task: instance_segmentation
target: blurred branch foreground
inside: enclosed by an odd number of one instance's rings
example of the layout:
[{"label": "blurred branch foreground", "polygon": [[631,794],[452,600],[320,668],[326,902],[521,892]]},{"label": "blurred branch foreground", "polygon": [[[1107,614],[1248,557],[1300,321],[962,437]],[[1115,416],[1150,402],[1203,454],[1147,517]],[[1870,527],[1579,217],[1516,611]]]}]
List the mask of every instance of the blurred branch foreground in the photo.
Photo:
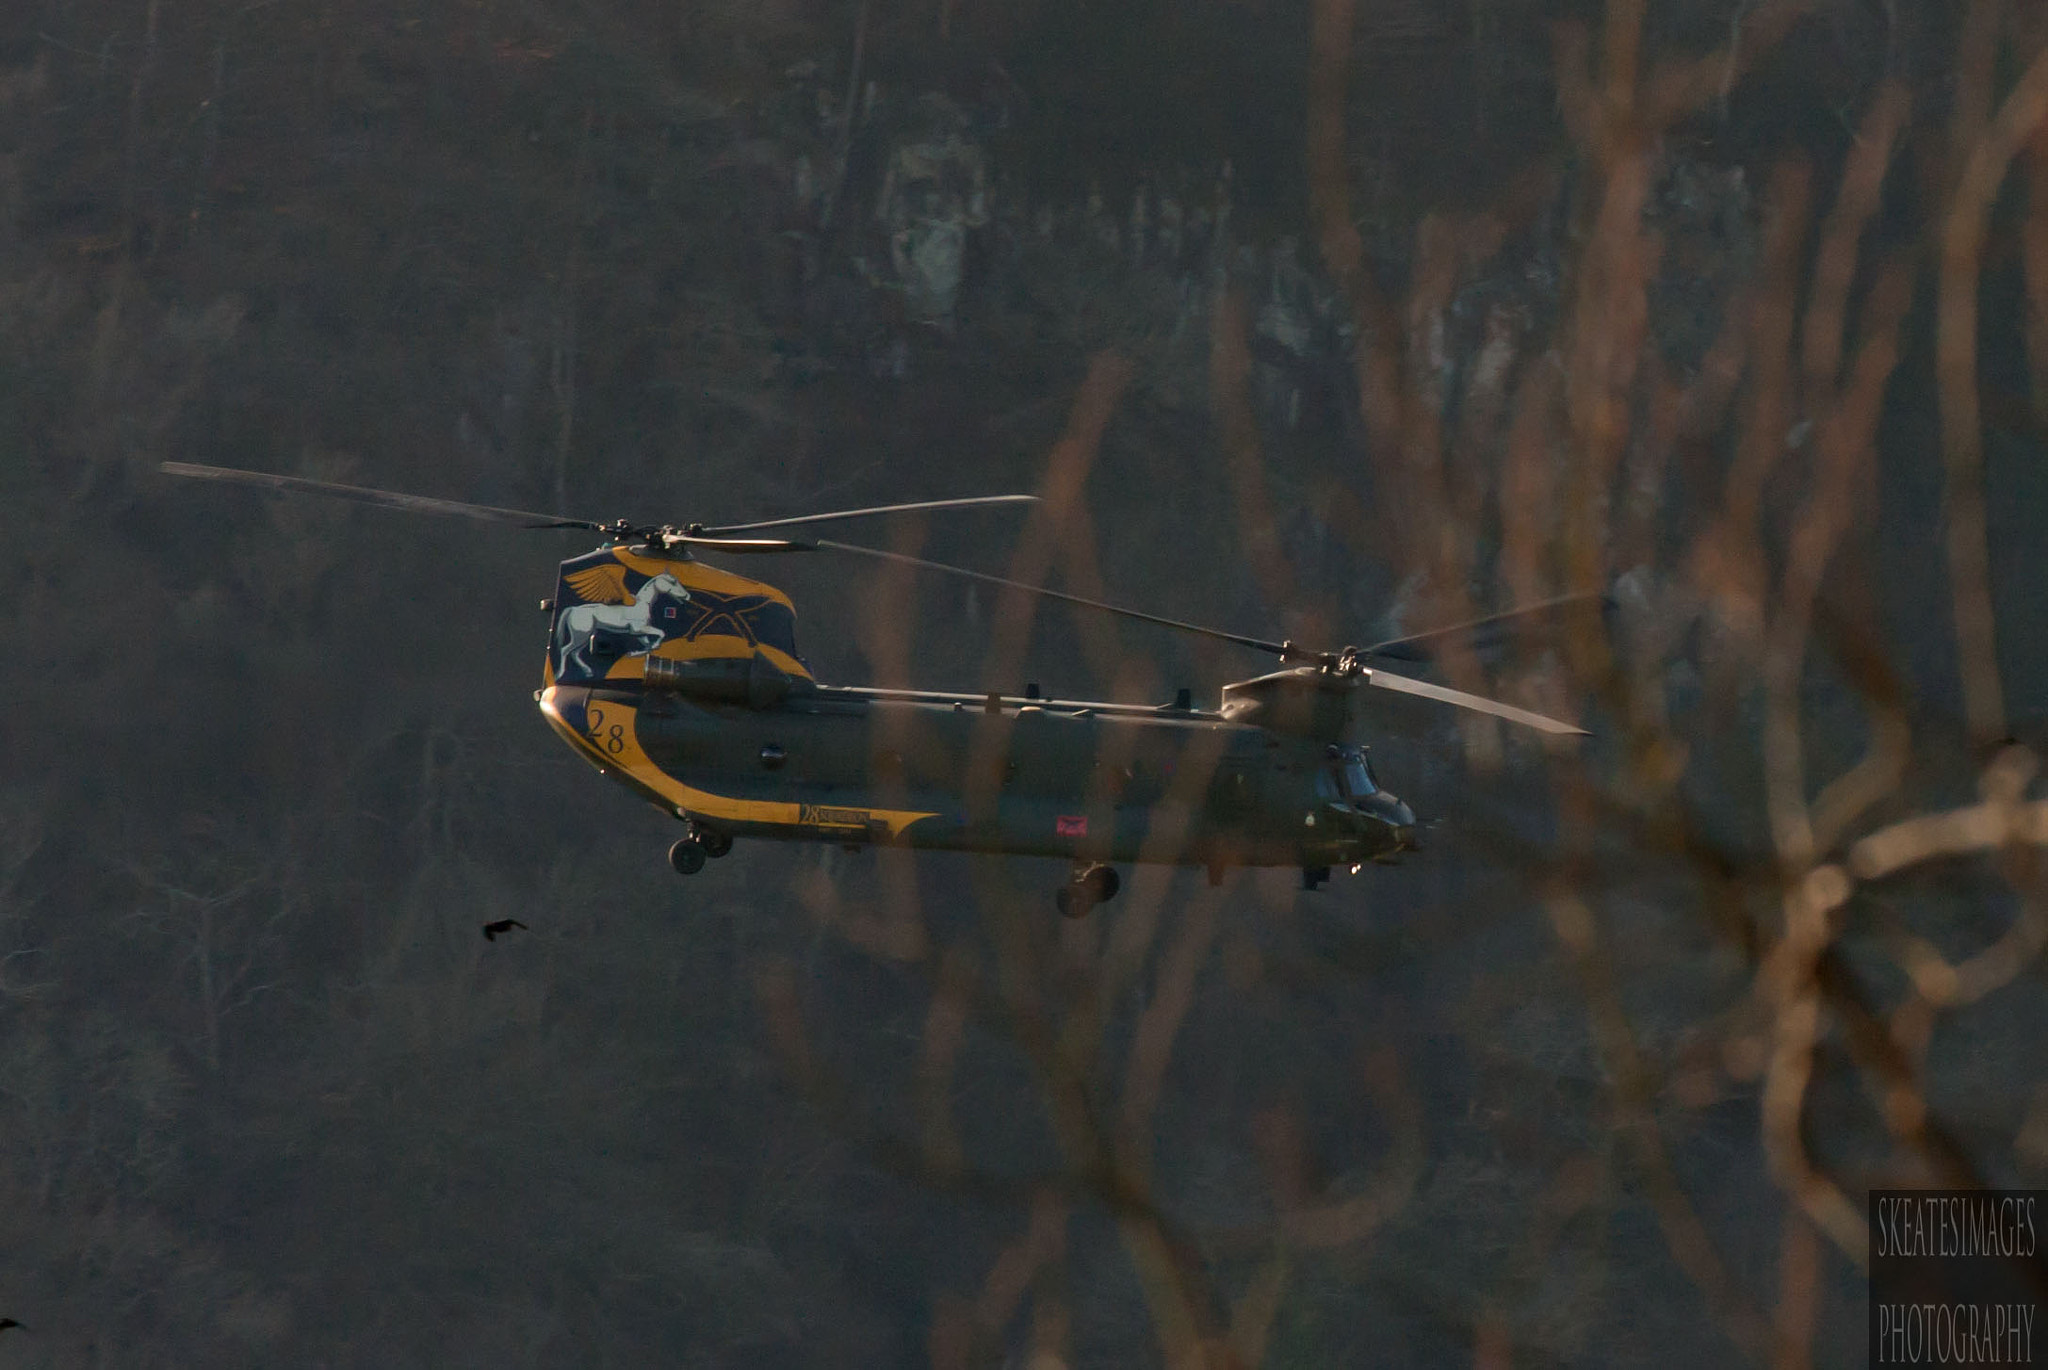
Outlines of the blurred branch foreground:
[{"label": "blurred branch foreground", "polygon": [[[1734,1352],[1771,1364],[1849,1363],[1860,1340],[1867,1187],[2010,1183],[2048,1167],[2048,1087],[2031,1056],[2001,1062],[1996,1108],[1972,1098],[1971,1035],[2019,1015],[2038,1026],[2048,801],[2026,799],[2038,757],[2007,738],[1984,483],[1980,297],[2010,164],[2024,155],[2031,195],[2012,216],[2024,263],[2035,377],[2048,376],[2048,26],[1986,0],[1966,6],[1946,127],[1919,117],[1898,81],[1869,90],[1837,168],[1788,153],[1769,170],[1754,258],[1698,363],[1674,366],[1653,333],[1651,299],[1665,250],[1654,202],[1670,138],[1719,104],[1818,3],[1772,0],[1737,13],[1724,48],[1671,58],[1646,50],[1644,5],[1610,0],[1598,31],[1560,21],[1552,50],[1571,151],[1530,168],[1492,209],[1422,218],[1404,299],[1386,298],[1355,226],[1344,142],[1351,53],[1370,6],[1315,0],[1305,158],[1322,267],[1350,315],[1360,420],[1382,511],[1372,525],[1438,619],[1468,616],[1473,586],[1506,603],[1620,583],[1624,604],[1611,638],[1588,629],[1513,674],[1532,698],[1585,701],[1608,746],[1548,759],[1549,793],[1517,792],[1554,820],[1477,834],[1535,895],[1580,986],[1603,1099],[1600,1129],[1545,1157],[1527,1184],[1470,1188],[1485,1204],[1486,1256],[1404,1250],[1454,1202],[1390,1014],[1352,1003],[1366,1030],[1276,1056],[1265,1087],[1229,1093],[1175,1075],[1176,1050],[1204,1013],[1203,1036],[1265,1024],[1271,993],[1320,993],[1286,959],[1304,933],[1285,894],[1259,890],[1281,935],[1238,928],[1243,888],[1192,891],[1146,867],[1125,904],[1078,926],[1051,927],[1034,894],[980,869],[972,920],[920,910],[913,878],[881,853],[883,897],[863,905],[822,875],[801,890],[823,928],[924,978],[929,1001],[905,1097],[873,1101],[826,1063],[795,967],[771,962],[757,982],[777,1049],[808,1094],[896,1173],[1009,1213],[1007,1243],[981,1276],[935,1290],[929,1349],[934,1366],[1061,1366],[1089,1359],[1074,1300],[1103,1257],[1076,1264],[1075,1235],[1113,1230],[1168,1366],[1298,1364],[1312,1339],[1281,1316],[1300,1282],[1354,1281],[1461,1330],[1479,1366],[1603,1357],[1585,1338],[1586,1300],[1544,1264],[1601,1241],[1589,1217],[1638,1201]],[[1911,697],[1875,597],[1881,420],[1912,342],[1917,297],[1931,297],[1945,487],[1941,500],[1962,727]],[[1446,311],[1540,205],[1563,197],[1573,219],[1560,313],[1459,376],[1441,356]],[[1035,578],[1057,564],[1082,593],[1101,594],[1081,483],[1130,368],[1105,352],[1082,390],[1011,574]],[[1299,602],[1286,550],[1273,539],[1247,382],[1245,302],[1223,291],[1212,315],[1212,406],[1244,518],[1251,570],[1272,603]],[[1764,1195],[1701,1203],[1700,1118],[1742,1099],[1783,1208],[1759,1239]],[[958,1119],[964,1108],[995,1110],[974,1132],[1045,1130],[1056,1165],[978,1162]],[[963,1059],[1014,1050],[1030,1096],[958,1098]],[[1161,1178],[1181,1128],[1256,1164]],[[1311,1062],[1343,1054],[1344,1128],[1298,1097]],[[991,683],[1013,676],[1034,604],[1006,604]],[[1505,783],[1491,725],[1467,728],[1468,785]],[[1645,937],[1674,939],[1711,982],[1664,997],[1674,952],[1646,950]],[[1982,759],[1975,800],[1938,798],[1966,755]],[[1109,627],[1078,623],[1091,660],[1119,659]],[[1221,1103],[1161,1117],[1170,1090]],[[910,667],[899,637],[882,669]],[[1449,664],[1479,689],[1475,660]]]}]

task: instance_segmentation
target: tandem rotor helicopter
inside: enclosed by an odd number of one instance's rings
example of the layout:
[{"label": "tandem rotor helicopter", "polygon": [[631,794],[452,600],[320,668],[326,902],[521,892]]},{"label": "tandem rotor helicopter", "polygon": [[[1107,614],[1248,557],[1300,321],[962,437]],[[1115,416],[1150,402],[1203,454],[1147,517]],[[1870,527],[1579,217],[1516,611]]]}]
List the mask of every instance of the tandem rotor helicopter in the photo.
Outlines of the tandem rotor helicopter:
[{"label": "tandem rotor helicopter", "polygon": [[[600,535],[599,548],[561,563],[549,613],[548,649],[536,702],[550,726],[588,763],[687,826],[668,854],[675,871],[690,876],[744,837],[1068,858],[1074,871],[1057,895],[1058,910],[1075,918],[1118,893],[1117,862],[1205,866],[1213,884],[1232,866],[1297,866],[1312,891],[1336,868],[1391,861],[1417,847],[1412,809],[1379,785],[1361,740],[1365,691],[1379,688],[1476,711],[1554,735],[1584,735],[1582,728],[1520,708],[1366,665],[1374,659],[1426,660],[1429,644],[1592,597],[1571,596],[1408,637],[1332,653],[1225,632],[929,560],[787,531],[903,513],[1033,503],[1034,495],[1001,495],[903,504],[720,526],[596,522],[233,468],[163,462],[164,473],[279,492],[323,494],[398,509],[538,528],[586,529]],[[858,555],[958,576],[1276,655],[1283,669],[1224,686],[1218,710],[1194,708],[1188,690],[1159,706],[1018,696],[821,685],[797,651],[792,600],[771,585],[704,564],[696,555],[812,552]]]}]

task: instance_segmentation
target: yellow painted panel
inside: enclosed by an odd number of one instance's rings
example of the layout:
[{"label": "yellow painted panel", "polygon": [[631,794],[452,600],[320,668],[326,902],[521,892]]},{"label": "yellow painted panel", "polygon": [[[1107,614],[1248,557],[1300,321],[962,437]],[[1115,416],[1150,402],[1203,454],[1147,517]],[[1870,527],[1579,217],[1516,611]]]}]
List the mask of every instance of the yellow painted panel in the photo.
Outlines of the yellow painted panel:
[{"label": "yellow painted panel", "polygon": [[719,820],[791,827],[840,827],[860,831],[871,823],[882,824],[892,840],[919,819],[936,816],[935,812],[837,806],[825,808],[790,802],[753,800],[712,793],[684,784],[655,765],[637,740],[637,710],[634,706],[608,701],[589,703],[584,710],[589,732],[579,731],[564,717],[557,703],[557,689],[551,686],[543,690],[539,706],[552,727],[584,757],[602,769],[617,769],[682,811],[715,822]]},{"label": "yellow painted panel", "polygon": [[653,576],[666,571],[686,586],[703,588],[725,595],[760,594],[794,610],[792,602],[784,592],[763,582],[696,561],[643,556],[622,546],[611,549],[614,556],[623,564],[644,575]]}]

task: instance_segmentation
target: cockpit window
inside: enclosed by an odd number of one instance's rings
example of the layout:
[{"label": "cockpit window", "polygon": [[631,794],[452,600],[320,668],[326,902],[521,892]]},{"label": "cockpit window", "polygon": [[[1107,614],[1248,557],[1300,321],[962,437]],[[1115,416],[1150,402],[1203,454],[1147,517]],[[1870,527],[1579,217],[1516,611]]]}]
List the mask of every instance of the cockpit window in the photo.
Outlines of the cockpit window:
[{"label": "cockpit window", "polygon": [[1370,764],[1362,749],[1341,747],[1333,744],[1328,751],[1328,764],[1318,771],[1315,784],[1317,795],[1325,800],[1340,801],[1360,799],[1376,794],[1379,788]]}]

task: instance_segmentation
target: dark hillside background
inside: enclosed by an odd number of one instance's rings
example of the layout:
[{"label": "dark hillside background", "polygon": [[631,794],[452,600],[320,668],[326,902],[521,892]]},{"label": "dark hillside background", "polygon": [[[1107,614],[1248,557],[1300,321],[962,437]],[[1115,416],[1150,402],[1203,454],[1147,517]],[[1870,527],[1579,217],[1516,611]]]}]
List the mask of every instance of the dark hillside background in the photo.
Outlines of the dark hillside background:
[{"label": "dark hillside background", "polygon": [[[2048,1184],[2040,747],[2048,741],[2048,620],[2036,568],[2048,521],[2048,30],[2036,6],[1992,0],[682,0],[18,0],[0,9],[0,1184],[0,1366],[817,1366],[1848,1365],[1864,1358],[1863,1194],[1881,1184]],[[1141,872],[1084,924],[1052,915],[1058,864],[749,845],[685,883],[661,859],[675,828],[571,757],[536,716],[544,595],[585,534],[507,532],[169,481],[164,459],[251,467],[589,517],[718,521],[940,496],[1036,489],[1040,509],[874,529],[884,544],[1263,636],[1361,643],[1572,590],[1612,588],[1611,615],[1443,669],[1450,682],[1583,719],[1596,737],[1562,753],[1434,712],[1388,712],[1377,767],[1433,826],[1425,854],[1302,894],[1293,875]],[[821,679],[1163,699],[1266,670],[1257,658],[847,564],[791,558],[759,571],[792,592]]]}]

